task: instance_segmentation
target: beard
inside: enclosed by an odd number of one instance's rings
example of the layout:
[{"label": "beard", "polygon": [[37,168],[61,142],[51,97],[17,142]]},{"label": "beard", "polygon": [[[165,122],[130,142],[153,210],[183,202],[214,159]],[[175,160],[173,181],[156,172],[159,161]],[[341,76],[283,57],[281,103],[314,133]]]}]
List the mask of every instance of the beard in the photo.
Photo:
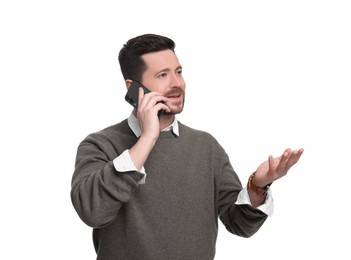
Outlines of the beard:
[{"label": "beard", "polygon": [[[179,114],[183,111],[185,102],[185,97],[183,97],[183,99],[182,104],[180,108],[174,109],[170,108],[171,110],[170,112],[166,112],[163,110],[162,109],[162,114],[165,115],[174,115]],[[167,103],[166,105],[168,106]]]},{"label": "beard", "polygon": [[169,112],[164,112],[161,114],[168,115],[174,115],[179,114],[183,111],[185,102],[185,92],[182,88],[176,87],[171,90],[165,93],[164,96],[169,98],[176,97],[181,95],[182,99],[183,100],[176,103],[172,103],[172,99],[171,101],[166,103],[166,105],[172,110]]}]

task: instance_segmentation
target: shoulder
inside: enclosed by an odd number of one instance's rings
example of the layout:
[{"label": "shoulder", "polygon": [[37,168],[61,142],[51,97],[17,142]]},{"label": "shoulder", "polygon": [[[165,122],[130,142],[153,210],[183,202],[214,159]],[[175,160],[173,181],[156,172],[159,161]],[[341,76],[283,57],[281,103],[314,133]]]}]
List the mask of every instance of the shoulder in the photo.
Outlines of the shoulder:
[{"label": "shoulder", "polygon": [[192,142],[198,141],[205,142],[208,144],[210,143],[213,145],[219,145],[219,144],[217,140],[213,135],[208,132],[201,130],[195,129],[179,122],[180,136],[182,136],[188,139]]},{"label": "shoulder", "polygon": [[101,130],[91,133],[87,136],[86,136],[82,142],[83,143],[101,143],[110,142],[113,140],[125,138],[129,136],[133,136],[126,119],[118,123],[107,127]]}]

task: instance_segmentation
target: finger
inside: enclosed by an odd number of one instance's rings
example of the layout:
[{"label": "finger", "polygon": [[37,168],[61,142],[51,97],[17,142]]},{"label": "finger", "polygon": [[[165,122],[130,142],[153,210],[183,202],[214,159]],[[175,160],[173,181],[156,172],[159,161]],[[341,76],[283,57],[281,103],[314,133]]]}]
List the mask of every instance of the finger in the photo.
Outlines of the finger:
[{"label": "finger", "polygon": [[304,150],[304,149],[301,148],[301,149],[293,151],[290,156],[287,162],[287,169],[289,169],[295,164],[298,162]]},{"label": "finger", "polygon": [[286,167],[286,165],[287,161],[291,154],[291,149],[289,148],[287,148],[282,154],[281,156],[277,158],[278,163],[276,167],[276,171],[280,173],[281,172],[285,171]]},{"label": "finger", "polygon": [[166,103],[162,101],[162,102],[157,103],[157,107],[158,111],[161,111],[162,110],[167,113],[171,112],[171,109],[165,104]]},{"label": "finger", "polygon": [[275,171],[275,160],[272,155],[269,155],[268,160],[269,169],[267,170],[270,172]]},{"label": "finger", "polygon": [[291,153],[291,149],[289,148],[287,148],[283,153],[280,158],[281,159],[279,160],[284,162],[290,157]]},{"label": "finger", "polygon": [[171,112],[170,108],[166,105],[166,102],[169,101],[169,98],[163,96],[156,92],[150,92],[152,93],[148,93],[142,98],[144,99],[143,103],[143,107],[142,108],[144,112],[148,111],[152,113],[153,114],[159,114],[159,111]]},{"label": "finger", "polygon": [[138,92],[138,108],[141,108],[144,96],[144,91],[142,87],[139,87]]},{"label": "finger", "polygon": [[138,108],[142,110],[150,108],[155,104],[153,100],[151,99],[155,96],[159,94],[156,92],[150,92],[146,94],[144,94],[144,90],[140,87],[139,89],[138,98]]}]

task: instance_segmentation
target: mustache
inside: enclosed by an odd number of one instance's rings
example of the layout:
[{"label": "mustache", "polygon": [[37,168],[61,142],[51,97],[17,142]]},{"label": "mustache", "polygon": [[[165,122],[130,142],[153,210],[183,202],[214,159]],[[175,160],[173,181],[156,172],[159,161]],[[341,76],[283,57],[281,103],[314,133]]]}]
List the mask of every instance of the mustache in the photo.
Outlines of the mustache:
[{"label": "mustache", "polygon": [[185,95],[185,91],[181,88],[179,87],[175,87],[173,88],[169,91],[164,94],[165,97],[171,96],[177,94],[181,94],[183,96]]}]

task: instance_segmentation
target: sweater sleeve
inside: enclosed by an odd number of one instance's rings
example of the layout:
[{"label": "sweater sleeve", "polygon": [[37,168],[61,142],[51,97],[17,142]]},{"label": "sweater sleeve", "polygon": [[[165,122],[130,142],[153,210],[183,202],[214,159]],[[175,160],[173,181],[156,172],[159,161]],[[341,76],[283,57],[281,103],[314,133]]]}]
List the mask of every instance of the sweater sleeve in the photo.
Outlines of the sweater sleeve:
[{"label": "sweater sleeve", "polygon": [[[266,194],[266,196],[265,200],[263,204],[257,207],[257,209],[258,209],[265,213],[266,215],[271,216],[273,215],[274,207],[274,203],[273,199],[272,192],[271,188],[269,188]],[[243,189],[242,189],[240,193],[236,202],[237,205],[246,204],[252,205],[251,204],[251,203],[248,191],[247,186]]]},{"label": "sweater sleeve", "polygon": [[118,172],[114,166],[110,151],[95,139],[90,137],[84,140],[78,147],[76,159],[75,169],[72,180],[71,191],[71,199],[74,207],[82,221],[92,227],[102,227],[112,222],[115,218],[120,207],[130,199],[133,193],[139,186],[138,182],[142,179],[143,174],[136,171]]},{"label": "sweater sleeve", "polygon": [[243,188],[241,183],[237,175],[230,164],[229,159],[226,154],[225,157],[224,165],[222,169],[219,187],[219,193],[218,197],[219,203],[219,215],[220,219],[225,226],[228,231],[234,234],[244,237],[249,237],[256,233],[260,228],[267,218],[267,215],[258,209],[255,208],[250,205],[246,204],[237,205],[236,203],[238,196],[240,192]]}]

